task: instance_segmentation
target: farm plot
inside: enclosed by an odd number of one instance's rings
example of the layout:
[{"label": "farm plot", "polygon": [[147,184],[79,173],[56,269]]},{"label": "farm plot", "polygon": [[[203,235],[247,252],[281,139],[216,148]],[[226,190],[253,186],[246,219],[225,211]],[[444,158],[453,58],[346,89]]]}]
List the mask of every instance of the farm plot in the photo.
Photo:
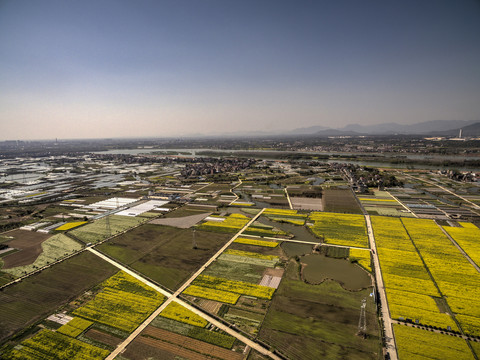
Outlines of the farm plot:
[{"label": "farm plot", "polygon": [[473,261],[480,267],[480,229],[473,224],[465,222],[459,222],[460,227],[456,227],[444,226],[443,227],[447,232],[462,248]]},{"label": "farm plot", "polygon": [[467,345],[466,341],[462,339],[424,330],[401,325],[394,324],[394,332],[397,344],[399,359],[436,359],[440,360],[449,359],[468,360],[475,358]]},{"label": "farm plot", "polygon": [[226,320],[233,323],[238,327],[244,331],[254,334],[258,332],[258,329],[264,318],[264,314],[259,313],[235,307],[229,307],[228,311],[223,316]]},{"label": "farm plot", "polygon": [[265,268],[264,266],[256,265],[245,263],[230,261],[226,261],[218,259],[208,267],[203,273],[205,275],[209,275],[215,277],[224,277],[233,280],[255,283],[258,283],[262,277],[263,272]]},{"label": "farm plot", "polygon": [[324,189],[322,198],[323,204],[323,210],[329,212],[348,213],[357,214],[361,214],[362,212],[355,198],[355,197],[350,189]]},{"label": "farm plot", "polygon": [[171,289],[175,288],[209,259],[226,242],[230,239],[231,235],[197,230],[195,234],[197,249],[192,249],[192,230],[159,225],[145,224],[100,245],[99,249],[117,260],[130,266],[152,279]]},{"label": "farm plot", "polygon": [[75,237],[86,243],[95,243],[103,240],[111,236],[136,226],[149,220],[149,218],[112,215],[108,216],[109,228],[107,224],[107,217],[102,218],[94,222],[75,229],[70,232]]},{"label": "farm plot", "polygon": [[69,222],[56,228],[55,231],[63,231],[70,230],[79,226],[83,225],[87,223],[87,221],[83,221],[79,222]]},{"label": "farm plot", "polygon": [[445,329],[449,326],[456,331],[457,327],[450,315],[446,314],[444,309],[439,308],[435,299],[439,299],[440,295],[412,242],[400,219],[384,217],[372,217],[372,221],[383,278],[387,292],[387,296],[392,319],[405,319],[417,320],[422,324],[440,327]]},{"label": "farm plot", "polygon": [[74,318],[66,324],[61,326],[57,331],[58,332],[71,337],[76,337],[79,335],[92,325],[93,325],[93,322],[80,318]]},{"label": "farm plot", "polygon": [[223,278],[209,276],[207,275],[201,275],[195,279],[193,283],[195,285],[224,291],[236,293],[242,295],[246,295],[266,299],[271,299],[275,290],[275,289],[269,287],[238,281],[231,280]]},{"label": "farm plot", "polygon": [[8,236],[13,238],[1,243],[3,243],[11,248],[20,249],[17,252],[7,255],[2,258],[4,263],[4,268],[10,268],[32,264],[42,252],[41,244],[48,239],[52,235],[32,231],[22,230],[16,230],[8,232]]},{"label": "farm plot", "polygon": [[274,267],[277,262],[277,260],[260,259],[260,258],[244,256],[223,253],[223,254],[219,256],[218,260],[229,262],[234,262],[249,265],[265,267]]},{"label": "farm plot", "polygon": [[299,213],[298,210],[278,209],[271,209],[269,208],[264,210],[263,215],[264,215],[271,219],[279,218],[294,219],[300,220],[302,219],[306,219],[308,215],[303,213]]},{"label": "farm plot", "polygon": [[160,314],[159,316],[173,320],[199,327],[203,328],[208,325],[208,321],[191,311],[179,304],[175,302],[170,302],[167,306]]},{"label": "farm plot", "polygon": [[[210,359],[239,360],[243,359],[243,355],[224,348],[168,331],[150,326],[144,330],[139,338],[140,341],[153,347],[163,349],[176,355],[181,358],[196,360]],[[128,348],[125,355],[129,356]]]},{"label": "farm plot", "polygon": [[30,277],[17,284],[7,287],[0,294],[0,340],[33,323],[79,294],[97,284],[115,272],[116,268],[89,252],[84,252]]},{"label": "farm plot", "polygon": [[465,331],[473,335],[480,335],[480,274],[476,270],[451,242],[440,229],[432,220],[420,219],[402,219],[403,222],[413,241],[420,252],[428,268],[439,287],[441,292],[447,297],[448,304]]},{"label": "farm plot", "polygon": [[323,203],[321,198],[301,197],[294,196],[294,197],[290,196],[290,200],[294,209],[305,210],[309,210],[322,211],[323,209]]},{"label": "farm plot", "polygon": [[366,210],[372,215],[395,216],[401,216],[414,217],[410,212],[406,212],[402,205],[386,191],[382,191],[374,190],[374,195],[367,195],[363,194],[358,196],[358,198],[365,210]]},{"label": "farm plot", "polygon": [[240,295],[231,292],[198,286],[194,285],[190,285],[183,293],[184,295],[188,295],[216,301],[224,303],[233,304],[237,302]]},{"label": "farm plot", "polygon": [[196,227],[200,230],[204,230],[216,232],[236,233],[246,225],[251,219],[245,215],[239,214],[234,213],[222,218],[219,217],[220,221],[216,221],[210,220],[203,223]]},{"label": "farm plot", "polygon": [[151,324],[151,326],[179,334],[187,336],[191,338],[207,342],[208,343],[226,348],[231,349],[235,341],[235,338],[231,336],[217,331],[213,331],[203,328],[159,316]]},{"label": "farm plot", "polygon": [[63,360],[85,360],[89,359],[94,360],[103,360],[109,353],[109,351],[91,345],[53,331],[44,329],[31,338],[22,342],[20,347],[13,350],[8,359],[17,360],[36,360],[40,359]]},{"label": "farm plot", "polygon": [[189,228],[195,225],[199,222],[203,220],[212,213],[201,213],[193,215],[181,217],[177,217],[161,218],[150,221],[151,224],[155,224],[162,225],[171,226],[184,229]]},{"label": "farm plot", "polygon": [[329,213],[311,212],[310,218],[314,223],[310,228],[316,236],[324,239],[324,242],[332,244],[348,246],[363,247],[368,247],[368,241],[365,220],[362,215]]},{"label": "farm plot", "polygon": [[98,293],[95,298],[73,312],[72,314],[97,322],[126,331],[131,332],[157,308],[164,301],[164,296],[153,290],[138,280],[122,271],[121,271],[101,284],[103,288],[102,292]]},{"label": "farm plot", "polygon": [[272,241],[259,240],[255,239],[245,238],[238,238],[233,242],[244,244],[256,246],[271,247],[276,247],[278,246],[278,242]]},{"label": "farm plot", "polygon": [[372,272],[371,261],[371,255],[369,250],[353,249],[349,249],[349,253],[348,257],[351,262],[356,262],[363,268],[369,272]]},{"label": "farm plot", "polygon": [[[299,278],[298,263],[291,261],[288,266],[285,275],[263,323],[259,335],[260,339],[280,351],[290,359],[294,360],[315,359],[375,359],[379,357],[379,337],[374,303],[369,296],[371,289],[352,292],[343,289],[338,283],[331,281],[326,281],[319,285],[308,285]],[[369,325],[366,339],[357,336],[358,324],[358,310],[363,298],[367,299],[366,320]]]},{"label": "farm plot", "polygon": [[[1,269],[5,272],[17,277],[24,275],[58,260],[64,257],[82,249],[82,247],[79,243],[68,237],[62,234],[57,234],[44,241],[41,245],[42,251],[33,263],[27,265]],[[8,256],[4,259],[7,260]]]},{"label": "farm plot", "polygon": [[288,233],[275,227],[267,225],[264,224],[259,221],[255,221],[255,222],[246,229],[245,228],[244,234],[247,235],[265,236],[270,237],[275,237],[280,236],[284,237],[288,235]]}]

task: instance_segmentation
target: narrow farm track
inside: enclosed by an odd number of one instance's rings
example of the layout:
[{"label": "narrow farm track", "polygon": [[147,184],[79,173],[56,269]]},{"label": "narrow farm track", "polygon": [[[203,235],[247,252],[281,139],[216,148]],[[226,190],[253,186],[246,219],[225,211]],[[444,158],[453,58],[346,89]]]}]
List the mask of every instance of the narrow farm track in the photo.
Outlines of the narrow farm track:
[{"label": "narrow farm track", "polygon": [[379,260],[378,253],[376,246],[375,239],[370,217],[369,215],[365,215],[365,218],[367,227],[367,231],[373,256],[373,265],[375,272],[375,276],[377,284],[378,293],[379,291],[384,330],[385,346],[392,360],[398,360],[397,350],[389,308],[381,270]]},{"label": "narrow farm track", "polygon": [[239,177],[239,183],[234,186],[234,187],[230,189],[230,193],[232,193],[236,198],[236,199],[230,202],[229,205],[232,205],[235,201],[239,200],[239,196],[234,192],[234,188],[235,189],[242,184],[242,181]]},{"label": "narrow farm track", "polygon": [[287,188],[284,188],[285,193],[289,204],[290,209],[293,209],[293,206],[287,190]]},{"label": "narrow farm track", "polygon": [[418,218],[418,215],[416,214],[410,209],[403,204],[403,202],[401,202],[398,198],[393,195],[388,191],[386,192],[394,199],[404,208],[415,217]]},{"label": "narrow farm track", "polygon": [[[300,240],[288,239],[277,238],[269,237],[263,237],[255,235],[242,235],[242,237],[257,238],[262,239],[273,240],[281,242],[288,242],[304,244],[313,245],[317,245],[321,242],[312,242]],[[368,248],[343,245],[338,245],[325,243],[321,243],[321,246],[338,247],[342,248],[357,249],[364,250],[368,250]]]},{"label": "narrow farm track", "polygon": [[161,288],[134,272],[96,250],[92,248],[88,248],[87,250],[107,261],[118,268],[126,272],[167,297],[166,301],[151,314],[145,321],[106,358],[106,360],[112,360],[124,351],[129,344],[173,301],[181,305],[195,313],[225,332],[233,336],[242,342],[264,355],[276,360],[281,360],[281,358],[259,344],[251,340],[240,333],[220,322],[206,313],[194,307],[180,299],[178,297],[193,281],[200,274],[217,258],[221,255],[226,248],[247,228],[260,216],[264,209],[263,209],[248,223],[233,237],[189,279],[173,294]]}]

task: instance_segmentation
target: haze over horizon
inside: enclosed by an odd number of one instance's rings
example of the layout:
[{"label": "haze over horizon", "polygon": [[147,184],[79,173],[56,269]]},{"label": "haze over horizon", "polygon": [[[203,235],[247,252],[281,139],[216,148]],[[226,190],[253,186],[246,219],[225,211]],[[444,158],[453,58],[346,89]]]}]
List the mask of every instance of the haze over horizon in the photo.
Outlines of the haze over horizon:
[{"label": "haze over horizon", "polygon": [[219,1],[118,1],[2,0],[0,4],[0,140],[22,139],[189,136],[196,133],[215,134],[239,131],[280,131],[317,125],[336,128],[355,123],[366,125],[388,122],[408,124],[432,120],[480,120],[480,2],[475,0],[456,1],[430,0],[392,2],[378,1]]}]

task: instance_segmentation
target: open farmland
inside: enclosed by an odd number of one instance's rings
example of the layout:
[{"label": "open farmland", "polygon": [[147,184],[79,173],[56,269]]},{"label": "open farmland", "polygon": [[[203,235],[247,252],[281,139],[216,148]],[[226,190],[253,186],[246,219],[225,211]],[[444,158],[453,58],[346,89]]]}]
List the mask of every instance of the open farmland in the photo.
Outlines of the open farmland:
[{"label": "open farmland", "polygon": [[70,232],[71,234],[85,243],[95,243],[103,240],[111,236],[119,233],[149,220],[147,219],[149,218],[114,215],[110,215],[108,219],[110,231],[107,224],[107,217],[102,218],[94,222],[72,230]]},{"label": "open farmland", "polygon": [[[309,285],[300,280],[298,273],[298,263],[291,261],[288,266],[287,271],[269,310],[260,331],[260,339],[278,349],[290,359],[300,360],[309,359],[378,359],[379,354],[378,339],[378,328],[376,324],[375,309],[373,302],[369,296],[371,289],[355,292],[351,292],[343,289],[336,281],[326,281],[319,285]],[[367,313],[368,335],[366,339],[356,335],[360,305],[363,298],[367,298]]]},{"label": "open farmland", "polygon": [[394,325],[394,331],[398,348],[398,352],[400,359],[440,359],[471,360],[475,359],[465,340],[460,338],[447,336],[442,334],[427,331],[401,325]]},{"label": "open farmland", "polygon": [[160,314],[160,316],[169,319],[177,321],[183,323],[203,328],[209,323],[205,319],[191,311],[179,304],[175,302],[171,302]]},{"label": "open farmland", "polygon": [[74,240],[62,234],[57,234],[44,241],[41,245],[42,251],[35,260],[34,262],[27,265],[14,267],[2,270],[14,276],[18,277],[36,270],[53,262],[82,249],[82,246]]},{"label": "open farmland", "polygon": [[398,216],[409,217],[413,217],[413,214],[405,209],[389,192],[377,190],[373,190],[373,194],[363,194],[358,196],[358,199],[361,203],[364,209],[371,215]]},{"label": "open farmland", "polygon": [[312,232],[318,237],[324,240],[324,242],[331,244],[348,246],[363,247],[368,247],[368,241],[365,220],[362,215],[313,212],[311,212],[309,219],[315,223],[311,227]]},{"label": "open farmland", "polygon": [[354,195],[350,189],[325,189],[323,193],[322,202],[323,200],[323,211],[330,212],[344,213],[361,214],[362,212],[356,200]]},{"label": "open farmland", "polygon": [[446,329],[450,326],[455,331],[457,327],[452,317],[437,305],[437,301],[441,303],[441,295],[431,277],[400,219],[385,217],[372,217],[372,221],[383,278],[386,289],[392,319],[410,319],[426,325],[435,326]]},{"label": "open farmland", "polygon": [[243,295],[253,296],[258,298],[271,299],[275,290],[274,288],[263,286],[245,282],[231,280],[223,278],[209,276],[207,275],[201,275],[194,280],[193,284],[199,286],[231,292]]},{"label": "open farmland", "polygon": [[231,214],[224,217],[217,216],[216,218],[219,220],[209,220],[197,226],[198,230],[204,230],[208,231],[217,232],[236,233],[246,225],[250,220],[250,218],[244,215],[238,214]]},{"label": "open farmland", "polygon": [[195,225],[211,214],[212,213],[201,213],[193,215],[181,217],[172,217],[155,219],[150,222],[152,224],[171,226],[185,229],[191,227]]},{"label": "open farmland", "polygon": [[83,225],[87,223],[87,221],[82,221],[80,222],[69,222],[56,228],[55,230],[58,231],[63,231],[70,230],[79,226]]},{"label": "open farmland", "polygon": [[460,324],[464,332],[471,335],[480,336],[480,274],[450,241],[437,224],[431,220],[423,219],[402,219],[403,222],[413,241],[420,252],[425,263],[433,277],[438,285],[440,292],[447,298],[447,302],[451,310],[455,313],[455,317]]},{"label": "open farmland", "polygon": [[197,249],[192,249],[192,230],[151,224],[145,224],[115,238],[99,246],[99,250],[125,264],[130,266],[170,289],[174,289],[213,255],[232,235],[196,230],[195,235]]},{"label": "open farmland", "polygon": [[224,334],[219,331],[215,331],[178,321],[159,316],[151,324],[152,326],[192,338],[204,341],[214,345],[220,346],[229,349],[231,349],[235,341],[235,338],[229,335]]},{"label": "open farmland", "polygon": [[164,296],[155,291],[130,275],[121,271],[101,284],[102,291],[96,295],[94,299],[75,310],[73,314],[95,322],[100,323],[129,332],[133,331],[139,325],[163,302]]},{"label": "open farmland", "polygon": [[52,236],[51,235],[42,233],[24,230],[15,230],[4,234],[14,238],[3,243],[11,248],[20,249],[17,252],[7,255],[2,258],[4,263],[4,269],[32,264],[42,252],[42,248],[41,244]]},{"label": "open farmland", "polygon": [[147,347],[137,345],[130,353],[130,346],[125,353],[126,358],[134,360],[145,358],[136,356],[146,350],[150,356],[160,359],[169,359],[160,352],[161,356],[156,350],[164,350],[168,353],[178,355],[175,359],[182,358],[180,359],[205,360],[215,359],[226,360],[239,360],[243,359],[243,355],[218,346],[214,345],[172,332],[150,326],[145,329],[141,336],[138,337],[132,345],[137,344],[147,345]]},{"label": "open farmland", "polygon": [[44,329],[31,338],[21,343],[21,348],[13,350],[10,355],[12,360],[35,360],[39,359],[54,360],[81,360],[86,359],[97,360],[102,360],[108,355],[108,351],[80,341],[59,333]]},{"label": "open farmland", "polygon": [[84,252],[28,278],[17,284],[7,287],[0,292],[0,340],[27,326],[32,324],[53,311],[58,307],[73,299],[86,290],[97,284],[114,273],[115,268],[89,252]]},{"label": "open farmland", "polygon": [[473,261],[480,267],[480,229],[473,224],[465,222],[459,222],[460,227],[455,227],[445,226],[443,227],[447,232],[462,248]]}]

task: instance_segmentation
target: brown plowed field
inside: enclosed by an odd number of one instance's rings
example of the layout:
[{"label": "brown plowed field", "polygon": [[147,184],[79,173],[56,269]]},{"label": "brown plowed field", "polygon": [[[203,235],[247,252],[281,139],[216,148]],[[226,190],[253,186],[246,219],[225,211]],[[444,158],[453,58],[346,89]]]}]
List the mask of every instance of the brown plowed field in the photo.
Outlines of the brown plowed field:
[{"label": "brown plowed field", "polygon": [[[161,329],[149,326],[142,333],[142,335],[148,335],[149,337],[141,337],[141,338],[155,341],[160,341],[163,343],[168,342],[170,346],[174,344],[182,349],[192,349],[196,351],[198,356],[198,351],[206,356],[200,359],[211,359],[211,356],[227,360],[242,360],[244,355],[229,350],[194,339],[178,334]],[[182,356],[184,355],[178,354]]]},{"label": "brown plowed field", "polygon": [[[160,359],[163,360],[167,357],[162,357],[162,353],[166,352],[189,360],[212,360],[212,358],[184,348],[183,347],[160,340],[139,336],[135,340],[131,345],[141,345],[141,349],[131,349],[130,345],[122,355],[132,360]],[[138,353],[145,353],[149,356],[138,356]],[[153,350],[159,351],[161,353],[152,355]]]},{"label": "brown plowed field", "polygon": [[32,264],[42,252],[41,244],[46,240],[51,237],[51,235],[27,230],[15,230],[8,233],[8,235],[15,238],[5,243],[6,244],[13,248],[20,249],[20,251],[14,253],[3,257],[4,264],[3,268],[5,269]]},{"label": "brown plowed field", "polygon": [[115,347],[122,342],[122,339],[118,338],[114,336],[95,329],[90,329],[84,334],[89,338],[98,341],[105,344],[110,345]]}]

